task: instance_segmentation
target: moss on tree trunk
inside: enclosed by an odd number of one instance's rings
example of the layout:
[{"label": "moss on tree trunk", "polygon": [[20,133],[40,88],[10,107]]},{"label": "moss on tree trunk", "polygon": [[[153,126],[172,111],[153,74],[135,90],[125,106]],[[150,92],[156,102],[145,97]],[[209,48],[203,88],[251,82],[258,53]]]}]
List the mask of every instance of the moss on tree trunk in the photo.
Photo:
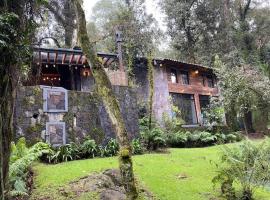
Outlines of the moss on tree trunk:
[{"label": "moss on tree trunk", "polygon": [[9,71],[14,67],[10,67],[9,70],[3,70],[1,73],[2,80],[0,82],[0,165],[1,169],[0,174],[0,198],[1,200],[6,198],[6,194],[4,193],[8,191],[8,180],[9,164],[10,150],[10,146],[13,135],[13,114],[15,95],[15,90],[12,83],[12,79],[10,78],[11,76]]},{"label": "moss on tree trunk", "polygon": [[130,199],[134,199],[138,196],[137,193],[134,177],[132,160],[131,155],[132,153],[130,143],[127,132],[122,115],[120,111],[120,107],[115,95],[112,90],[112,86],[110,81],[105,71],[103,66],[99,60],[93,46],[90,42],[87,33],[85,15],[79,0],[73,0],[77,17],[78,29],[78,38],[83,52],[87,59],[87,60],[91,67],[92,71],[97,87],[97,93],[101,98],[108,113],[116,133],[117,139],[120,145],[119,164],[121,174],[124,185],[129,198]]}]

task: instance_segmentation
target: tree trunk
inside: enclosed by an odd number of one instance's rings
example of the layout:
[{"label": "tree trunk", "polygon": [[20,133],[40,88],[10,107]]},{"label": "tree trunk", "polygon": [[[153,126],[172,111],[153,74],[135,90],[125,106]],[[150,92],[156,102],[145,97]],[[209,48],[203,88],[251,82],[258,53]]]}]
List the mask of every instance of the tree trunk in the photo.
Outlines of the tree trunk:
[{"label": "tree trunk", "polygon": [[226,122],[229,128],[233,131],[237,131],[239,127],[238,126],[237,117],[237,113],[235,109],[234,110],[234,105],[233,105],[227,110],[226,111],[226,115],[225,113],[226,121]]},{"label": "tree trunk", "polygon": [[93,44],[90,43],[87,33],[85,15],[80,3],[80,0],[73,0],[77,17],[78,29],[78,38],[84,54],[87,60],[91,67],[93,75],[97,85],[97,90],[98,94],[101,98],[109,115],[109,117],[115,129],[116,134],[120,147],[119,160],[120,170],[122,178],[123,183],[129,199],[134,199],[138,196],[134,178],[132,159],[131,157],[132,153],[131,148],[123,118],[120,111],[119,103],[116,98],[112,90],[112,86],[110,81],[106,73],[102,64],[98,59],[96,52],[95,52]]},{"label": "tree trunk", "polygon": [[265,135],[266,134],[268,133],[268,129],[269,113],[269,107],[267,103],[261,103],[258,107],[258,108],[260,115],[259,119],[260,121],[260,131],[263,131]]},{"label": "tree trunk", "polygon": [[10,146],[13,136],[13,115],[15,96],[16,91],[15,93],[14,83],[12,83],[12,77],[13,73],[12,72],[15,67],[14,66],[10,66],[6,68],[8,69],[3,70],[1,74],[2,80],[1,78],[0,85],[0,147],[0,164],[1,168],[0,173],[1,180],[0,181],[0,198],[1,200],[6,198],[6,193],[8,190],[8,180],[9,164],[10,150]]},{"label": "tree trunk", "polygon": [[246,133],[249,134],[247,133],[252,133],[256,131],[253,129],[252,114],[252,112],[248,110],[244,113],[243,119]]}]

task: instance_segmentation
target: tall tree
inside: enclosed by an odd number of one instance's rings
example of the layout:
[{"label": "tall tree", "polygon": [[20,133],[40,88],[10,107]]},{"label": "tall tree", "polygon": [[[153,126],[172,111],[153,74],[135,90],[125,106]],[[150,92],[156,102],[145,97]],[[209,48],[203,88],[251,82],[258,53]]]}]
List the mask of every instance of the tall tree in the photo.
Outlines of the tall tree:
[{"label": "tall tree", "polygon": [[131,148],[123,118],[120,111],[119,103],[116,98],[112,90],[112,86],[104,68],[104,67],[98,58],[93,45],[90,41],[87,33],[85,15],[80,3],[80,0],[73,0],[75,7],[76,14],[77,18],[78,28],[78,36],[79,42],[86,57],[91,67],[92,72],[97,86],[97,91],[103,102],[108,113],[116,133],[118,141],[120,145],[119,161],[119,165],[123,183],[126,191],[128,195],[129,199],[134,199],[138,196],[134,178],[132,159],[132,153]]},{"label": "tall tree", "polygon": [[178,52],[179,58],[188,62],[197,63],[201,63],[205,61],[209,63],[209,57],[207,54],[213,50],[212,46],[211,46],[217,37],[219,27],[218,25],[220,21],[221,17],[218,1],[214,0],[171,0],[163,0],[165,1],[160,1],[162,10],[166,13],[166,20],[168,28],[168,33],[172,40],[173,46]]},{"label": "tall tree", "polygon": [[[76,27],[75,20],[75,12],[74,7],[71,1],[69,0],[49,0],[46,6],[49,12],[49,14],[52,13],[54,18],[50,20],[53,20],[62,27],[64,33],[63,35],[64,41],[64,45],[66,48],[70,48],[72,46],[72,42],[74,38],[74,31]],[[53,36],[58,33],[54,32],[50,35]]]},{"label": "tall tree", "polygon": [[[180,54],[179,58],[183,60],[196,62],[202,64],[212,67],[215,55],[219,55],[220,59],[225,63],[228,70],[232,69],[236,71],[242,72],[242,68],[246,66],[251,66],[256,70],[258,69],[264,71],[266,75],[269,75],[269,57],[268,55],[270,43],[268,35],[270,28],[269,23],[270,15],[265,14],[270,12],[269,7],[264,7],[263,5],[259,5],[257,0],[227,0],[223,1],[213,0],[166,0],[161,2],[162,8],[167,16],[166,20],[168,25],[168,32],[172,38],[174,45],[176,51]],[[237,114],[242,113],[248,132],[254,131],[252,124],[253,120],[250,106],[252,106],[253,102],[245,105],[245,110],[240,111],[236,101],[232,100],[226,110],[227,122],[233,127],[235,127]],[[261,72],[260,76],[265,76]],[[267,116],[266,112],[262,112]]]},{"label": "tall tree", "polygon": [[114,0],[111,1],[107,0],[100,0],[93,9],[93,20],[96,25],[97,29],[102,33],[109,33],[108,37],[103,41],[97,42],[97,47],[101,49],[98,50],[111,51],[116,51],[115,38],[115,28],[122,32],[123,41],[122,48],[124,63],[128,72],[129,78],[129,83],[132,84],[133,74],[133,68],[135,64],[135,58],[138,57],[143,56],[147,57],[150,51],[155,52],[154,49],[156,49],[159,43],[161,32],[158,28],[157,23],[152,15],[147,14],[146,9],[144,5],[145,1],[143,0],[132,0],[128,1]]},{"label": "tall tree", "polygon": [[14,135],[13,128],[13,117],[14,103],[16,94],[16,90],[24,74],[27,74],[28,67],[27,65],[30,61],[31,55],[30,50],[30,46],[36,25],[35,20],[35,14],[38,8],[37,1],[27,0],[10,0],[8,1],[1,1],[0,6],[0,54],[2,59],[0,61],[0,135],[0,199],[6,199],[8,194],[8,182],[9,162],[11,141]]},{"label": "tall tree", "polygon": [[[64,47],[68,48],[72,48],[72,43],[74,39],[75,30],[76,26],[75,21],[75,10],[72,1],[68,0],[49,0],[45,7],[49,10],[49,15],[52,14],[54,19],[50,19],[53,21],[61,27],[64,33],[62,37],[64,38]],[[73,68],[70,68],[71,85],[71,89],[74,90],[75,89],[74,70]],[[58,33],[59,32],[55,30],[49,35],[60,40],[61,41],[62,40],[61,35],[57,37]],[[47,28],[51,28],[48,25]]]}]

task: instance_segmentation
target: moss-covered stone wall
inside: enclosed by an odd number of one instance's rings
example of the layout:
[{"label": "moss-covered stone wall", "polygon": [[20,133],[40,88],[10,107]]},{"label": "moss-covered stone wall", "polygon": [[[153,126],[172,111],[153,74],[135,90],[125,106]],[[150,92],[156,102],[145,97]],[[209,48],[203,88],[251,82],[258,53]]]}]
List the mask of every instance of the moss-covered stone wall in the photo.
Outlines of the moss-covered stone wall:
[{"label": "moss-covered stone wall", "polygon": [[[16,133],[15,137],[19,137],[24,136],[29,144],[33,144],[38,141],[44,141],[46,132],[46,122],[52,122],[57,121],[66,123],[66,138],[67,142],[79,142],[88,137],[94,139],[99,144],[104,143],[111,138],[115,138],[115,134],[107,113],[102,103],[94,92],[90,93],[91,92],[68,91],[68,112],[64,113],[47,113],[43,111],[43,89],[39,86],[35,86],[33,87],[21,87],[18,92],[16,101],[14,126],[15,126]],[[127,87],[118,86],[114,86],[114,90],[116,93],[130,138],[133,138],[137,136],[139,131],[138,124],[138,110],[136,94],[134,90]]]}]

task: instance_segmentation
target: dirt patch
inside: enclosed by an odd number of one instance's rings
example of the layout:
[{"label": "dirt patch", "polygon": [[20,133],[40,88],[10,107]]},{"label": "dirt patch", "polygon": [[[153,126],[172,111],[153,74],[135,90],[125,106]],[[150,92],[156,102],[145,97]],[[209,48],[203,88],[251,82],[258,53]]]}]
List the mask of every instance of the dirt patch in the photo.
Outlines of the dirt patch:
[{"label": "dirt patch", "polygon": [[250,139],[264,139],[265,137],[266,136],[262,133],[258,132],[259,133],[249,133],[247,137]]},{"label": "dirt patch", "polygon": [[[88,176],[83,177],[75,181],[70,182],[67,186],[58,189],[60,195],[68,199],[72,198],[73,199],[78,199],[86,193],[90,193],[97,194],[97,199],[104,200],[123,200],[127,199],[127,196],[121,180],[121,176],[119,170],[114,169],[110,169],[100,173],[95,172]],[[139,186],[139,190],[140,196],[150,200],[154,198],[150,192],[143,188]]]}]

